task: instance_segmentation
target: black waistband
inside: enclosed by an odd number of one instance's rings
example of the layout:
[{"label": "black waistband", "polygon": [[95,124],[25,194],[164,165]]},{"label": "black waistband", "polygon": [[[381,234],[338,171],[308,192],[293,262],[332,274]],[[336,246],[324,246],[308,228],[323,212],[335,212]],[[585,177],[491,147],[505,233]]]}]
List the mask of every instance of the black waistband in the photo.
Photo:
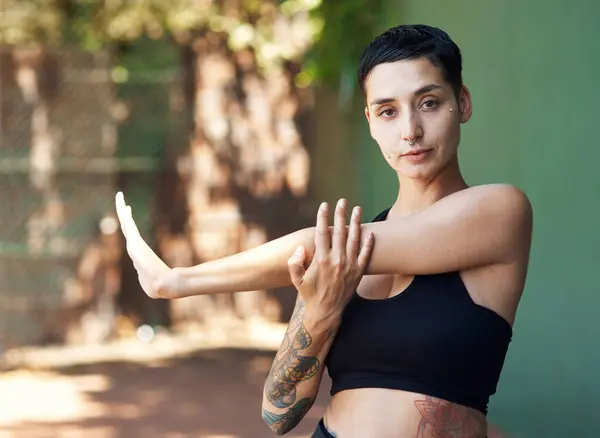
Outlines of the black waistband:
[{"label": "black waistband", "polygon": [[329,432],[326,428],[323,419],[321,419],[311,437],[312,438],[337,438]]},{"label": "black waistband", "polygon": [[330,433],[326,428],[323,419],[321,419],[311,437],[312,438],[335,438],[335,436]]}]

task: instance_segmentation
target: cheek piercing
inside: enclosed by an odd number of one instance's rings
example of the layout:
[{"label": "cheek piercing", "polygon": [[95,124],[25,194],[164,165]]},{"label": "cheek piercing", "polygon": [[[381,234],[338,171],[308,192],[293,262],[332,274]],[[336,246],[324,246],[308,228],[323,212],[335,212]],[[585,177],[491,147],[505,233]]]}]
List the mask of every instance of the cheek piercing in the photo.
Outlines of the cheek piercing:
[{"label": "cheek piercing", "polygon": [[450,112],[454,111],[452,110],[454,109],[450,108]]}]

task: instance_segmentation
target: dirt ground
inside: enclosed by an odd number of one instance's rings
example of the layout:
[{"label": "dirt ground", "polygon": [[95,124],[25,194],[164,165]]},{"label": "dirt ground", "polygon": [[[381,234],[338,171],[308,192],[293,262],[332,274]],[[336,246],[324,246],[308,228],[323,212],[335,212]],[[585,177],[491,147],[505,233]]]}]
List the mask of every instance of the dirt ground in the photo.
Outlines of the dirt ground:
[{"label": "dirt ground", "polygon": [[[123,354],[104,355],[103,359],[59,361],[68,354],[57,350],[53,353],[59,360],[52,365],[19,367],[0,375],[0,438],[134,438],[141,437],[182,438],[191,437],[214,438],[258,438],[274,436],[262,421],[260,410],[263,384],[276,350],[262,345],[258,348],[225,347],[221,348],[197,348],[185,353],[153,355],[155,357],[120,358]],[[323,411],[328,398],[329,379],[325,375],[317,402],[300,425],[287,435],[292,438],[309,437]],[[121,351],[146,351],[151,348],[138,345],[125,348],[121,346]],[[269,344],[278,345],[278,341]]]}]

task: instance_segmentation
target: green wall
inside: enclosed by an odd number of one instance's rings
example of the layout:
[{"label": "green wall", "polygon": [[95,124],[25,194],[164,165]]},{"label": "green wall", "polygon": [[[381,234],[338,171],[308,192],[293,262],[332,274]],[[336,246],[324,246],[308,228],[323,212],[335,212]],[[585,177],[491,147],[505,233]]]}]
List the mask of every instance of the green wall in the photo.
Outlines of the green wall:
[{"label": "green wall", "polygon": [[[540,0],[495,2],[475,0],[410,0],[400,3],[390,0],[391,15],[399,23],[424,23],[439,26],[448,32],[463,50],[465,82],[473,94],[474,116],[464,128],[460,156],[463,170],[470,184],[509,182],[521,187],[531,198],[535,213],[535,228],[530,273],[515,327],[515,334],[498,389],[490,404],[490,419],[517,437],[571,438],[600,437],[600,231],[600,144],[597,138],[600,114],[600,2],[581,0],[568,2]],[[394,201],[398,183],[370,138],[362,114],[357,114],[360,140],[348,147],[355,153],[355,167],[361,179],[354,189],[368,216]]]}]

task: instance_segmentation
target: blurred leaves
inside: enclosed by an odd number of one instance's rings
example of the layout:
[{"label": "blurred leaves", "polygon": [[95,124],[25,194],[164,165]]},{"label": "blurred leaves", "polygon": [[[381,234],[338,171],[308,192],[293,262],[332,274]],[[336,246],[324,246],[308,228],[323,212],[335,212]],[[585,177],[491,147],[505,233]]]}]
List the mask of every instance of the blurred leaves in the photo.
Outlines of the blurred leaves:
[{"label": "blurred leaves", "polygon": [[328,84],[342,86],[349,81],[353,82],[357,64],[362,52],[368,43],[378,34],[387,27],[386,0],[345,0],[341,1],[331,0],[324,0],[319,8],[313,11],[313,18],[321,23],[317,42],[311,49],[307,55],[305,63],[304,74]]},{"label": "blurred leaves", "polygon": [[58,0],[30,0],[26,1],[12,0],[7,0],[0,3],[0,43],[9,44],[14,44],[36,42],[42,41],[46,43],[53,44],[60,43],[62,16],[61,9],[57,7]]},{"label": "blurred leaves", "polygon": [[129,42],[145,36],[155,40],[168,33],[180,44],[190,43],[196,34],[209,30],[227,35],[230,47],[235,51],[250,48],[254,50],[260,66],[290,60],[304,63],[304,68],[295,81],[298,86],[305,87],[317,80],[336,84],[347,72],[352,71],[364,46],[383,26],[385,0],[282,0],[5,0],[0,6],[0,44],[22,44],[33,43],[53,46],[68,43],[76,44],[88,51],[97,51],[111,44]]}]

